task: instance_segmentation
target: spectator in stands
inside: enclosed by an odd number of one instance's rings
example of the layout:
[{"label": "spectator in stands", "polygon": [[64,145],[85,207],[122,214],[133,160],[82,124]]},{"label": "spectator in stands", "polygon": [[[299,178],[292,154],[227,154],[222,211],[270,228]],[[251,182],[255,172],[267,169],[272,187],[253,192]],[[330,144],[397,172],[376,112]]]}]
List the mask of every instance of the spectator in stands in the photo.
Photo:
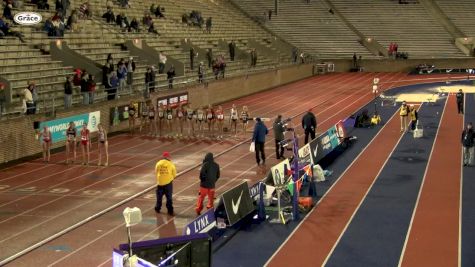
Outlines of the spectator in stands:
[{"label": "spectator in stands", "polygon": [[89,2],[90,1],[85,1],[87,2],[82,3],[79,8],[79,17],[83,19],[87,19],[87,18],[91,17],[92,14],[91,9]]},{"label": "spectator in stands", "polygon": [[309,136],[311,137],[310,141],[314,139],[316,135],[317,123],[316,117],[313,112],[312,114],[312,109],[309,109],[307,113],[302,117],[302,127],[305,133],[305,137],[304,141],[306,145],[309,141]]},{"label": "spectator in stands", "polygon": [[106,61],[110,63],[112,68],[111,71],[113,71],[113,57],[111,53],[108,53],[108,55]]},{"label": "spectator in stands", "polygon": [[107,93],[108,95],[107,99],[109,100],[113,100],[116,98],[117,90],[119,86],[119,80],[117,77],[116,71],[115,73],[114,71],[110,73],[109,78],[109,90]]},{"label": "spectator in stands", "polygon": [[133,73],[134,73],[136,68],[136,64],[132,56],[131,58],[130,56],[129,61],[126,62],[127,74],[127,85],[132,86],[133,82]]},{"label": "spectator in stands", "polygon": [[293,47],[292,50],[292,61],[293,63],[297,63],[298,53],[298,49],[295,47]]},{"label": "spectator in stands", "polygon": [[183,14],[182,17],[182,23],[184,23],[188,25],[189,27],[191,24],[189,18],[187,15],[188,14]]},{"label": "spectator in stands", "polygon": [[130,8],[130,6],[128,2],[128,0],[119,0],[119,5],[124,8]]},{"label": "spectator in stands", "polygon": [[13,8],[11,3],[9,3],[5,5],[3,12],[3,16],[4,18],[9,20],[13,20],[12,9]]},{"label": "spectator in stands", "polygon": [[112,10],[112,8],[107,8],[107,11],[103,14],[102,18],[106,19],[107,23],[114,23],[115,21],[115,16]]},{"label": "spectator in stands", "polygon": [[464,93],[463,92],[460,88],[456,95],[456,99],[458,114],[463,114],[464,97]]},{"label": "spectator in stands", "polygon": [[357,69],[357,57],[356,53],[354,53],[352,59],[352,61],[353,69]]},{"label": "spectator in stands", "polygon": [[136,18],[134,17],[130,23],[130,31],[137,32],[139,32],[140,31],[139,26],[139,24]]},{"label": "spectator in stands", "polygon": [[96,88],[95,76],[91,75],[89,75],[88,84],[87,83],[89,95],[89,104],[93,104],[94,102],[94,100]]},{"label": "spectator in stands", "polygon": [[154,8],[156,9],[152,11],[153,15],[154,13],[156,17],[159,18],[164,18],[164,14],[162,12],[162,7],[161,9],[160,5],[156,8]]},{"label": "spectator in stands", "polygon": [[77,26],[78,21],[78,17],[77,10],[73,10],[69,16],[68,21],[66,23],[66,27],[72,32],[73,32],[77,31],[78,25]]},{"label": "spectator in stands", "polygon": [[[61,18],[59,13],[57,13],[52,17],[51,22],[48,26],[49,27],[48,36],[61,37],[64,35],[65,26]],[[45,22],[45,27],[47,27],[46,24]]]},{"label": "spectator in stands", "polygon": [[150,93],[151,92],[150,87],[152,80],[151,71],[152,71],[151,67],[147,67],[147,69],[145,75],[145,88],[144,97],[147,99]]},{"label": "spectator in stands", "polygon": [[70,0],[61,0],[62,12],[62,18],[65,18],[67,14],[68,9],[69,11],[70,4]]},{"label": "spectator in stands", "polygon": [[32,113],[30,114],[36,114],[37,107],[39,100],[39,96],[37,87],[35,83],[36,82],[30,81],[28,84],[28,88],[32,95],[33,104],[33,108],[31,110]]},{"label": "spectator in stands", "polygon": [[473,125],[470,121],[466,126],[462,133],[461,142],[462,142],[463,150],[463,166],[469,166],[473,164],[474,156],[475,137],[475,133],[473,129]]},{"label": "spectator in stands", "polygon": [[218,63],[219,71],[221,75],[222,78],[224,78],[225,74],[226,64],[224,55],[221,55],[218,59]]},{"label": "spectator in stands", "polygon": [[159,68],[159,72],[157,73],[162,74],[164,73],[164,69],[167,61],[167,58],[163,51],[160,51],[159,56],[159,65],[158,63]]},{"label": "spectator in stands", "polygon": [[332,8],[329,8],[328,11],[331,15],[334,15],[334,12]]},{"label": "spectator in stands", "polygon": [[110,63],[106,61],[106,63],[102,68],[102,83],[106,88],[107,89],[109,85],[108,80],[109,82],[109,75],[111,71],[110,70]]},{"label": "spectator in stands", "polygon": [[215,185],[216,181],[220,178],[220,167],[214,160],[212,153],[207,153],[204,159],[200,172],[200,184],[199,195],[196,208],[195,210],[197,215],[199,215],[203,209],[203,203],[206,196],[208,197],[207,210],[213,208],[215,191]]},{"label": "spectator in stands", "polygon": [[213,56],[212,48],[208,48],[206,55],[208,63],[208,68],[210,68],[210,70],[212,66]]},{"label": "spectator in stands", "polygon": [[22,95],[18,95],[19,97],[21,96],[22,102],[22,110],[25,115],[34,114],[34,104],[32,94],[28,87],[24,89],[23,89],[21,94]]},{"label": "spectator in stands", "polygon": [[63,8],[62,3],[62,1],[60,0],[56,0],[55,5],[55,11],[58,12],[62,13]]},{"label": "spectator in stands", "polygon": [[79,69],[75,69],[74,72],[75,73],[73,79],[73,84],[76,86],[80,86],[81,82],[82,72],[82,70],[78,68]]},{"label": "spectator in stands", "polygon": [[219,67],[218,60],[216,59],[214,59],[212,63],[212,67],[214,75],[215,75],[215,79],[217,80],[218,79],[219,71]]},{"label": "spectator in stands", "polygon": [[173,84],[174,78],[176,75],[174,65],[171,65],[171,66],[167,72],[168,88],[171,89],[173,88]]},{"label": "spectator in stands", "polygon": [[388,55],[389,57],[393,56],[394,48],[394,44],[392,41],[389,45],[388,51]]},{"label": "spectator in stands", "polygon": [[152,21],[148,29],[149,34],[150,33],[153,33],[159,35],[160,35],[158,31],[155,29],[154,24]]},{"label": "spectator in stands", "polygon": [[257,52],[255,48],[254,47],[251,51],[251,66],[254,67],[256,66],[257,62]]},{"label": "spectator in stands", "polygon": [[301,65],[302,64],[306,63],[305,62],[305,55],[303,52],[299,54],[301,55],[299,56],[300,58]]},{"label": "spectator in stands", "polygon": [[2,83],[0,83],[0,118],[1,118],[3,113],[4,113],[6,99],[5,94],[6,96],[5,89],[5,85]]},{"label": "spectator in stands", "polygon": [[0,14],[0,38],[3,38],[5,35],[4,31],[3,33],[3,28],[4,28],[6,24],[5,23],[2,16]]},{"label": "spectator in stands", "polygon": [[72,104],[73,86],[72,79],[73,81],[73,76],[68,76],[64,84],[64,105],[65,109],[67,109],[71,108]]},{"label": "spectator in stands", "polygon": [[235,53],[235,49],[236,45],[233,39],[228,45],[229,47],[230,60],[233,61],[234,61]]},{"label": "spectator in stands", "polygon": [[142,21],[146,28],[148,29],[151,25],[153,22],[153,20],[151,16],[149,15],[151,14],[145,14],[144,18],[143,16],[143,21]]},{"label": "spectator in stands", "polygon": [[89,103],[89,97],[88,82],[89,76],[87,72],[85,71],[83,71],[80,84],[80,88],[82,96],[83,102],[82,104],[84,105],[88,105]]},{"label": "spectator in stands", "polygon": [[194,68],[194,58],[196,57],[197,53],[196,53],[194,48],[191,45],[190,47],[190,69],[193,70]]},{"label": "spectator in stands", "polygon": [[255,144],[255,153],[257,165],[263,164],[264,166],[265,162],[265,158],[266,160],[264,149],[265,142],[265,138],[268,133],[268,129],[267,128],[264,124],[259,117],[256,120],[255,128],[254,128],[252,140]]},{"label": "spectator in stands", "polygon": [[127,76],[127,68],[123,60],[122,59],[119,63],[117,71],[117,76],[119,80],[119,91],[122,92],[125,90],[127,84],[126,80]]},{"label": "spectator in stands", "polygon": [[268,17],[269,21],[271,21],[272,15],[272,11],[270,8],[268,11]]},{"label": "spectator in stands", "polygon": [[212,23],[212,17],[209,17],[206,21],[206,32],[210,34],[211,33]]},{"label": "spectator in stands", "polygon": [[363,71],[362,60],[362,58],[361,54],[358,58],[357,63],[357,67],[359,71]]},{"label": "spectator in stands", "polygon": [[199,63],[198,72],[198,81],[199,83],[203,83],[204,81],[205,70],[205,66],[204,66],[203,62],[201,62]]},{"label": "spectator in stands", "polygon": [[41,10],[49,10],[49,8],[50,8],[47,0],[38,0],[37,3],[37,8]]},{"label": "spectator in stands", "polygon": [[153,92],[155,91],[156,83],[156,71],[155,66],[151,66],[150,81],[150,91]]}]

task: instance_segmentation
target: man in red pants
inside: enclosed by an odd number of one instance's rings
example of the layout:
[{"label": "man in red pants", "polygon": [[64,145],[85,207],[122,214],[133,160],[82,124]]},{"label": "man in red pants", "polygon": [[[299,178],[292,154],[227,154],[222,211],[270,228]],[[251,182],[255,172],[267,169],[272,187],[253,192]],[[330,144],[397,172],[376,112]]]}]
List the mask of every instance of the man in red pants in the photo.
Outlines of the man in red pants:
[{"label": "man in red pants", "polygon": [[213,208],[214,197],[215,191],[215,182],[219,179],[220,175],[220,168],[218,164],[214,160],[212,153],[207,153],[203,161],[202,167],[200,171],[200,186],[199,195],[197,203],[196,211],[197,215],[200,215],[203,208],[203,203],[206,196],[208,197],[207,209]]}]

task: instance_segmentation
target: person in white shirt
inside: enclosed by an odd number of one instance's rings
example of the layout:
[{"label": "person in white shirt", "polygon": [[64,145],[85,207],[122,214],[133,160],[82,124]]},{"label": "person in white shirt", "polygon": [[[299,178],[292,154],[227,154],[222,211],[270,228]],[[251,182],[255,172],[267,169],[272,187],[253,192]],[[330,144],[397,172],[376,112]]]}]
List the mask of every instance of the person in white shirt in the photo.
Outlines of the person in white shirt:
[{"label": "person in white shirt", "polygon": [[31,111],[34,105],[33,99],[31,91],[27,88],[24,88],[21,95],[22,97],[22,109],[23,113],[28,114],[32,114]]},{"label": "person in white shirt", "polygon": [[159,74],[163,74],[164,72],[165,67],[167,59],[166,55],[165,55],[162,50],[159,55]]}]

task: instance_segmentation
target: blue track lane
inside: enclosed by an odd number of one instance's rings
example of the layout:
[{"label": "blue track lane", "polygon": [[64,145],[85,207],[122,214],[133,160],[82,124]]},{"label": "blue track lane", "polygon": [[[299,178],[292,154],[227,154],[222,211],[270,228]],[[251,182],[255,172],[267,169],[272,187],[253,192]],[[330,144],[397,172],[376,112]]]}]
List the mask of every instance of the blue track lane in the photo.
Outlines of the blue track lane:
[{"label": "blue track lane", "polygon": [[438,128],[445,102],[445,98],[434,105],[423,104],[419,112],[419,118],[424,127],[424,138],[414,139],[411,134],[405,134],[391,156],[359,209],[329,259],[326,266],[383,266],[388,267],[397,266],[418,194]]},{"label": "blue track lane", "polygon": [[[462,216],[461,220],[462,234],[461,262],[461,266],[471,267],[475,266],[475,167],[464,167],[463,170],[462,193]],[[475,94],[465,94],[465,123],[471,122],[475,124]]]}]

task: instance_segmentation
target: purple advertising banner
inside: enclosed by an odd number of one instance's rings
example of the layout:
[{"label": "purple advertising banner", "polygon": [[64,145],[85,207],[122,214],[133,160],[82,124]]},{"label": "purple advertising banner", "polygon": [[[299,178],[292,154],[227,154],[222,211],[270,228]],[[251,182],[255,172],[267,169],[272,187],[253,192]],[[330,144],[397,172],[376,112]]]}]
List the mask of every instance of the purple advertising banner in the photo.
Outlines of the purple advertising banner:
[{"label": "purple advertising banner", "polygon": [[205,233],[207,232],[216,226],[216,219],[215,215],[214,210],[215,209],[211,208],[187,225],[184,229],[183,235],[192,235],[200,233]]}]

